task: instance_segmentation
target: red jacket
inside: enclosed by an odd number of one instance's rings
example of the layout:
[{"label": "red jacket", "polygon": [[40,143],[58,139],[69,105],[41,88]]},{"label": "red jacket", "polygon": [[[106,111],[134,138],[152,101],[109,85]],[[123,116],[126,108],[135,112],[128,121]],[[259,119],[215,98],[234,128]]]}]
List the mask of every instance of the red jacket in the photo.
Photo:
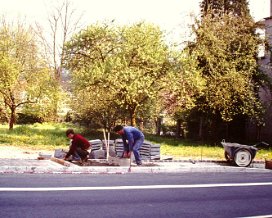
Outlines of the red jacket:
[{"label": "red jacket", "polygon": [[75,154],[75,152],[78,147],[84,150],[87,150],[91,145],[88,140],[83,137],[82,135],[78,134],[74,134],[72,141],[72,143],[68,152],[66,155],[66,159],[67,158],[71,155]]}]

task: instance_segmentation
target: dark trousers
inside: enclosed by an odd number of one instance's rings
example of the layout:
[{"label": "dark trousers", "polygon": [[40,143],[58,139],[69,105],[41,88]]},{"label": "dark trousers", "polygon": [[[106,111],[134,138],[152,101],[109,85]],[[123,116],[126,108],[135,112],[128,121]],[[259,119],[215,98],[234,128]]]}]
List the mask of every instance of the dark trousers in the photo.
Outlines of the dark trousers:
[{"label": "dark trousers", "polygon": [[79,147],[76,149],[76,152],[78,155],[82,160],[85,159],[86,159],[86,158],[89,154],[89,152],[88,151],[83,149]]}]

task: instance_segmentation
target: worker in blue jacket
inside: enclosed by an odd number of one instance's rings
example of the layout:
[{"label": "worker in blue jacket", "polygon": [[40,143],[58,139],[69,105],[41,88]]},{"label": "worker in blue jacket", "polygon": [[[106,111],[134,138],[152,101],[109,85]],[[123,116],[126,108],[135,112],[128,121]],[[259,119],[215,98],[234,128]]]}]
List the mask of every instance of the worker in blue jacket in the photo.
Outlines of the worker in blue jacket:
[{"label": "worker in blue jacket", "polygon": [[123,143],[124,147],[124,151],[123,156],[125,158],[130,158],[131,152],[132,150],[135,158],[135,160],[137,165],[142,165],[141,157],[139,151],[139,150],[143,144],[144,140],[144,135],[140,130],[136,128],[131,126],[126,126],[118,125],[114,127],[114,132],[122,136]]}]

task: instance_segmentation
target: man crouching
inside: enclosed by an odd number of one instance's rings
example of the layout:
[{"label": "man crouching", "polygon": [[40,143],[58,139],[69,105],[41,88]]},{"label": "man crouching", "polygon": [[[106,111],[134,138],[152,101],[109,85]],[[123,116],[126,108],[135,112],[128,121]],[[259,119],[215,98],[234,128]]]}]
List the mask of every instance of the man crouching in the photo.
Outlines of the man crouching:
[{"label": "man crouching", "polygon": [[64,159],[64,160],[68,160],[68,159],[71,155],[80,157],[80,163],[82,166],[84,162],[87,162],[89,153],[87,150],[91,148],[91,145],[88,140],[81,135],[80,134],[76,134],[73,129],[69,129],[66,131],[66,135],[70,140],[71,138],[71,145],[69,150]]}]

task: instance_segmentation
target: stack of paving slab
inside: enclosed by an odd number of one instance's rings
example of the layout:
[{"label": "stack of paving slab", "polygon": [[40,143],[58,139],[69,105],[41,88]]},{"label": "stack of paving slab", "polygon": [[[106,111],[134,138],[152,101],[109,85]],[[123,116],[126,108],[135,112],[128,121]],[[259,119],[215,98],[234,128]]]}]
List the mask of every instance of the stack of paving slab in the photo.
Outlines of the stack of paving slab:
[{"label": "stack of paving slab", "polygon": [[106,145],[109,145],[109,156],[114,157],[116,156],[115,147],[115,141],[113,140],[102,140],[102,144],[103,144],[102,148],[103,150],[107,150],[106,147]]},{"label": "stack of paving slab", "polygon": [[55,149],[54,153],[54,157],[57,158],[63,159],[66,155],[68,151],[67,151],[63,149]]},{"label": "stack of paving slab", "polygon": [[[160,145],[153,144],[150,142],[145,140],[142,146],[139,151],[141,156],[143,160],[159,160],[160,158]],[[115,149],[117,157],[121,157],[123,153],[124,149],[123,148],[123,143],[122,139],[116,139],[115,142]]]},{"label": "stack of paving slab", "polygon": [[151,144],[150,151],[150,160],[159,160],[161,159],[160,154],[160,145],[156,144]]},{"label": "stack of paving slab", "polygon": [[[90,153],[89,159],[106,159],[107,157],[107,153],[106,144],[110,145],[109,146],[109,156],[111,157],[115,157],[119,158],[122,157],[124,149],[123,143],[122,139],[110,140],[107,141],[98,139],[93,139],[95,140],[89,140],[92,146],[90,150],[88,150]],[[154,144],[150,142],[145,140],[142,146],[139,151],[142,158],[142,160],[160,160],[160,145]],[[65,151],[62,149],[56,149],[55,152],[54,157],[61,158],[65,156],[67,151]],[[134,159],[134,156],[132,156],[132,159]]]},{"label": "stack of paving slab", "polygon": [[106,157],[106,149],[103,149],[103,143],[100,139],[96,139],[94,140],[89,140],[90,144],[92,145],[91,152],[89,156],[92,159],[105,159]]},{"label": "stack of paving slab", "polygon": [[115,142],[115,148],[116,156],[118,157],[122,157],[122,156],[124,149],[123,143],[122,139],[116,139]]},{"label": "stack of paving slab", "polygon": [[151,148],[151,143],[145,140],[143,144],[139,150],[141,156],[143,160],[150,160],[151,158],[150,152]]},{"label": "stack of paving slab", "polygon": [[90,155],[91,160],[92,159],[106,159],[107,157],[107,152],[106,145],[109,145],[109,156],[114,157],[116,156],[115,148],[115,144],[114,140],[104,140],[97,139],[93,140],[89,140],[90,144],[91,142],[92,147]]},{"label": "stack of paving slab", "polygon": [[100,139],[97,139],[93,140],[89,140],[89,142],[92,146],[92,149],[91,150],[93,151],[101,149],[103,146],[103,144],[101,140]]}]

